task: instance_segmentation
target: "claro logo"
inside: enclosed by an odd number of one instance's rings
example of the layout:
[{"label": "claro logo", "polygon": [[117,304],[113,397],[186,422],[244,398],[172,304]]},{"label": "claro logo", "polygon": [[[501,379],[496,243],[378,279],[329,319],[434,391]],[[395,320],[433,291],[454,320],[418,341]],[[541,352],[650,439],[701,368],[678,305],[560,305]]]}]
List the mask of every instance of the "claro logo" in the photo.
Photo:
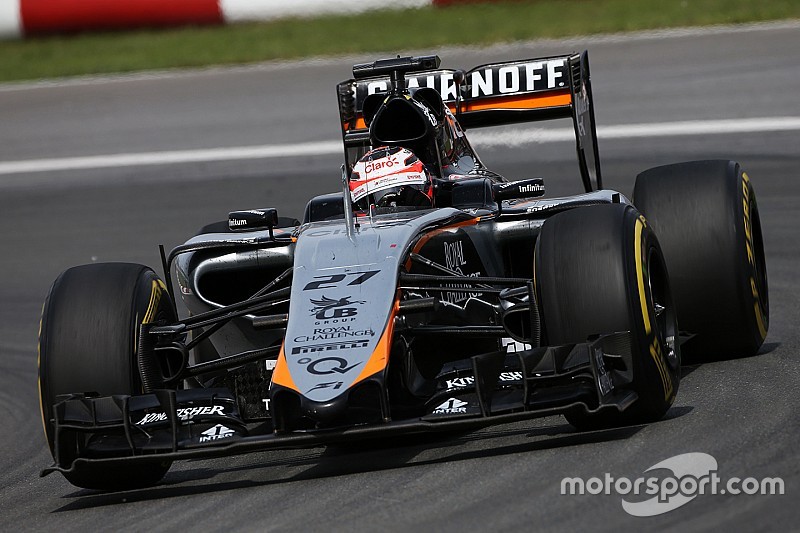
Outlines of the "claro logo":
[{"label": "claro logo", "polygon": [[390,157],[383,158],[373,161],[366,161],[364,172],[368,174],[373,172],[387,168],[392,168],[401,164],[396,156],[388,156]]}]

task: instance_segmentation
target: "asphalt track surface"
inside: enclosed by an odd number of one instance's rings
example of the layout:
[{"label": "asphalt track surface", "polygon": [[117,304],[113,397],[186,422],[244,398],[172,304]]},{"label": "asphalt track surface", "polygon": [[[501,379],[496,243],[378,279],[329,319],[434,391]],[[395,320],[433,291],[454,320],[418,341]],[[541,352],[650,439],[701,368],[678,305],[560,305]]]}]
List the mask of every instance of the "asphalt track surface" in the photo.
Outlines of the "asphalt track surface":
[{"label": "asphalt track surface", "polygon": [[[677,401],[663,422],[579,435],[558,416],[442,438],[408,438],[358,447],[270,452],[227,459],[177,463],[159,486],[145,490],[106,494],[73,488],[59,474],[40,479],[37,472],[50,461],[40,425],[36,386],[36,338],[40,307],[51,281],[67,266],[95,261],[130,261],[158,265],[157,244],[178,245],[203,224],[222,219],[232,209],[277,206],[283,214],[299,216],[308,196],[337,189],[339,155],[309,153],[294,157],[21,173],[0,176],[0,471],[0,529],[17,530],[389,530],[460,531],[688,529],[796,531],[799,522],[800,346],[797,267],[800,263],[800,130],[610,138],[599,140],[606,186],[630,194],[637,171],[675,161],[710,158],[738,159],[751,176],[758,196],[766,246],[771,302],[770,332],[759,356],[686,366]],[[334,61],[1,87],[0,98],[0,162],[48,158],[334,141],[338,138],[333,84],[347,77],[349,64],[364,57]],[[800,115],[800,25],[790,24],[749,30],[694,31],[687,34],[582,40],[442,52],[445,66],[468,67],[485,62],[590,48],[598,119],[600,126],[728,119],[774,118]],[[782,477],[785,496],[703,495],[676,510],[652,518],[635,518],[622,511],[620,494],[571,496],[559,494],[562,477],[638,477],[659,461],[686,452],[705,452],[717,458],[720,477]],[[510,147],[495,145],[481,152],[486,162],[512,178],[546,176],[550,196],[578,191],[573,146],[566,141]]]}]

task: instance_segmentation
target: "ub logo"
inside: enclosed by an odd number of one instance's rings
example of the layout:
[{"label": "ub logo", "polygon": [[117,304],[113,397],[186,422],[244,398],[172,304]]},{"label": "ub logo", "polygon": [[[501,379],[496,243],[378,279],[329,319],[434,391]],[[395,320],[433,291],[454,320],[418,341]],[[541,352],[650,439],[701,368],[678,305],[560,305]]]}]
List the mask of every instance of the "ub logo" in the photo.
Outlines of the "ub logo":
[{"label": "ub logo", "polygon": [[322,299],[309,299],[314,306],[310,311],[311,315],[319,320],[341,318],[356,316],[358,309],[350,306],[364,304],[364,301],[351,301],[349,296],[338,299],[329,298],[323,295]]}]

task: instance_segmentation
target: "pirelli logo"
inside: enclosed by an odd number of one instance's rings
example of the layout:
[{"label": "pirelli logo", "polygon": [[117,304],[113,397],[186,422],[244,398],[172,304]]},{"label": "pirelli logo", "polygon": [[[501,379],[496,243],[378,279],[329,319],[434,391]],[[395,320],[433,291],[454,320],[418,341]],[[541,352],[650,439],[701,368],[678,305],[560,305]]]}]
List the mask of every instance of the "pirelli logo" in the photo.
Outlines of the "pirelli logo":
[{"label": "pirelli logo", "polygon": [[345,350],[363,348],[369,346],[369,341],[368,339],[348,341],[314,344],[313,345],[297,346],[292,348],[291,355],[299,355],[310,354],[340,350]]}]

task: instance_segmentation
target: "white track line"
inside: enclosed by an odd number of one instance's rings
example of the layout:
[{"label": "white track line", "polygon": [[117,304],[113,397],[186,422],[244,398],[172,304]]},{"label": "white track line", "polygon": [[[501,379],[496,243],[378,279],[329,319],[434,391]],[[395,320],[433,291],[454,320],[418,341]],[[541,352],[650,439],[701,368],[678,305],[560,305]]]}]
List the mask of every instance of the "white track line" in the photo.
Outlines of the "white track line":
[{"label": "white track line", "polygon": [[343,152],[341,141],[324,141],[293,144],[184,150],[74,157],[0,162],[0,174],[105,168],[188,163],[254,159],[267,159],[282,157],[306,156],[310,153],[325,155]]},{"label": "white track line", "polygon": [[[800,117],[772,117],[766,118],[703,120],[658,123],[600,126],[597,130],[598,138],[604,140],[672,136],[682,136],[748,133],[800,130]],[[563,141],[574,141],[575,135],[572,128],[549,129],[514,129],[490,133],[484,132],[477,132],[469,136],[472,143],[479,146],[515,146]]]},{"label": "white track line", "polygon": [[[317,155],[332,155],[342,153],[341,141],[321,141],[292,144],[184,150],[27,160],[0,162],[0,175],[90,169],[190,163],[306,156],[310,153]],[[604,140],[675,136],[752,133],[775,131],[800,131],[800,117],[773,117],[763,118],[708,120],[606,126],[598,128],[598,137]],[[574,141],[573,128],[543,129],[526,129],[514,128],[499,132],[476,132],[470,135],[472,143],[480,147],[506,146],[510,147],[555,142]]]}]

